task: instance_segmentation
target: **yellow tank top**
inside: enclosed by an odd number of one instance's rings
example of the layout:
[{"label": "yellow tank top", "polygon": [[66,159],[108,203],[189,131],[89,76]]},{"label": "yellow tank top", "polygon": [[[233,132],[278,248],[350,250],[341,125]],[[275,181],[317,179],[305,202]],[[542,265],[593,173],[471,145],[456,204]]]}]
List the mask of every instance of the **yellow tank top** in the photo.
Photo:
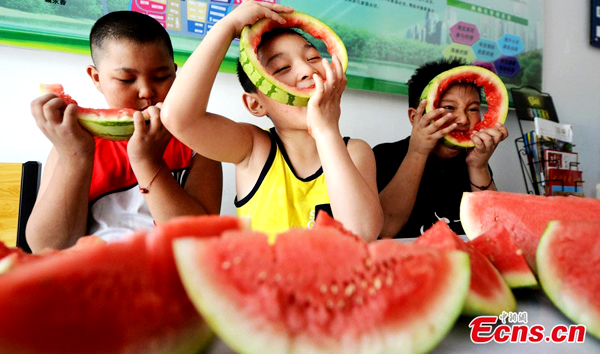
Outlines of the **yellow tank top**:
[{"label": "yellow tank top", "polygon": [[[241,217],[249,217],[253,230],[264,232],[272,236],[286,231],[291,228],[311,228],[314,224],[316,215],[319,210],[324,210],[331,214],[330,203],[325,180],[322,168],[312,175],[306,178],[300,178],[296,175],[285,151],[282,143],[276,133],[275,128],[271,128],[268,132],[271,139],[271,149],[267,160],[255,185],[249,194],[241,200],[236,199],[234,203],[237,209],[237,215]],[[348,138],[344,138],[347,145]]]}]

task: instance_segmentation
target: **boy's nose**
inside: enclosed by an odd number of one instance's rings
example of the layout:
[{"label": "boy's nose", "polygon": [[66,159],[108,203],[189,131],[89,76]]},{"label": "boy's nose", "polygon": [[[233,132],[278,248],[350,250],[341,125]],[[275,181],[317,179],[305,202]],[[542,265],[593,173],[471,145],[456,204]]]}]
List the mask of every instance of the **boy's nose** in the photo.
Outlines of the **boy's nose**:
[{"label": "boy's nose", "polygon": [[455,115],[455,120],[453,121],[459,125],[459,126],[468,125],[469,123],[469,119],[466,113],[461,111],[457,111]]},{"label": "boy's nose", "polygon": [[142,83],[139,88],[139,98],[144,99],[151,99],[154,95],[154,90],[151,85],[150,85],[143,83]]}]

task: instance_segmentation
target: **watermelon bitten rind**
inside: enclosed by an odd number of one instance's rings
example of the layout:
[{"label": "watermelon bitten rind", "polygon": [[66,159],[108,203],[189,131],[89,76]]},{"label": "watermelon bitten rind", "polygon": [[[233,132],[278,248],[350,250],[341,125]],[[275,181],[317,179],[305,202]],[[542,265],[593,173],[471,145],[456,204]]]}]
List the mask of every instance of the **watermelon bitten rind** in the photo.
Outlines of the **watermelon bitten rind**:
[{"label": "watermelon bitten rind", "polygon": [[[431,80],[425,88],[420,96],[420,100],[426,99],[426,103],[425,112],[429,112],[437,108],[439,100],[444,91],[453,83],[471,83],[483,88],[488,106],[488,110],[483,116],[483,120],[477,123],[474,130],[478,130],[491,127],[497,122],[504,124],[508,113],[509,103],[508,92],[505,85],[499,77],[491,71],[482,67],[470,65],[463,65],[446,71],[438,75]],[[472,132],[459,132],[453,131],[442,138],[442,144],[448,147],[456,149],[461,149],[475,147],[470,137]]]},{"label": "watermelon bitten rind", "polygon": [[295,11],[289,14],[284,13],[278,14],[286,20],[286,25],[266,18],[258,21],[253,25],[244,27],[240,36],[240,51],[239,62],[249,79],[262,93],[278,102],[295,106],[306,106],[315,89],[300,89],[282,83],[264,69],[258,57],[257,48],[264,33],[276,27],[289,27],[298,28],[324,41],[330,53],[337,55],[345,73],[348,65],[348,57],[346,49],[341,39],[334,31],[321,21],[309,15]]},{"label": "watermelon bitten rind", "polygon": [[556,272],[555,268],[556,260],[552,255],[550,251],[553,241],[558,237],[562,236],[563,233],[560,228],[561,221],[550,221],[540,240],[536,253],[536,259],[539,281],[545,293],[556,307],[568,318],[576,324],[582,324],[586,326],[586,332],[600,339],[600,314],[590,310],[585,301],[570,294],[568,287],[565,286]]}]

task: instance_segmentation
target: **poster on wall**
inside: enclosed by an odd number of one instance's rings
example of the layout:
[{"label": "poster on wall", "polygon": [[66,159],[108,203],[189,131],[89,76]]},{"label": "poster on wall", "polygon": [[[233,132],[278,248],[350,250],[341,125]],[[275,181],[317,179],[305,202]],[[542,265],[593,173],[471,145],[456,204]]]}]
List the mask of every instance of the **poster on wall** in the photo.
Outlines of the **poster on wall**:
[{"label": "poster on wall", "polygon": [[[261,0],[267,2],[284,4],[318,18],[333,28],[344,41],[349,55],[348,86],[352,88],[407,95],[406,83],[416,68],[425,62],[445,57],[462,59],[468,63],[485,67],[497,73],[508,87],[530,86],[541,90],[543,31],[542,0],[326,0]],[[242,0],[0,0],[0,45],[12,45],[81,53],[89,52],[88,33],[95,20],[108,12],[120,10],[132,10],[148,14],[163,24],[173,39],[176,61],[181,65],[215,24],[235,8]],[[234,73],[239,49],[237,41],[233,41],[221,70]],[[317,47],[324,51],[324,44],[316,42]]]}]

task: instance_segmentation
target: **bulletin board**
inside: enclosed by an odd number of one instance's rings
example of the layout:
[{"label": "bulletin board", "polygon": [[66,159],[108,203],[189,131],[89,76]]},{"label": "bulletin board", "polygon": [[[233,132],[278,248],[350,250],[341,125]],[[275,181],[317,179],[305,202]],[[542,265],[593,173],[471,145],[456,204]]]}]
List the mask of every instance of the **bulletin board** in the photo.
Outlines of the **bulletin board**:
[{"label": "bulletin board", "polygon": [[[543,32],[542,0],[282,0],[262,0],[267,2],[284,4],[321,19],[335,30],[345,43],[349,57],[348,75],[350,88],[407,95],[406,83],[416,68],[426,62],[444,57],[463,59],[469,63],[485,67],[496,72],[509,87],[529,86],[541,89]],[[20,46],[85,54],[89,53],[88,34],[95,20],[108,12],[119,10],[133,10],[149,14],[163,24],[172,37],[176,62],[181,66],[213,25],[236,7],[242,0],[0,0],[0,45]],[[238,42],[234,40],[220,69],[226,72],[234,72],[239,51]],[[314,43],[323,51],[323,43]]]}]

